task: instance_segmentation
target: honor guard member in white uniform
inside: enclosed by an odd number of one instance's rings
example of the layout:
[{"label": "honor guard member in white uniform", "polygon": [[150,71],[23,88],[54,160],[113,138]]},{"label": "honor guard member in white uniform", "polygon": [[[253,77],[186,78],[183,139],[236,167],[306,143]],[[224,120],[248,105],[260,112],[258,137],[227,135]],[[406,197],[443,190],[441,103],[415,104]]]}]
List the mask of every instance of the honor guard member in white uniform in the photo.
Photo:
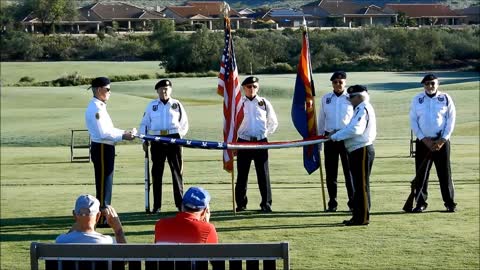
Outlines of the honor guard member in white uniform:
[{"label": "honor guard member in white uniform", "polygon": [[[449,95],[438,90],[439,84],[438,78],[433,74],[428,74],[420,81],[424,86],[424,91],[413,98],[410,111],[410,118],[411,128],[416,137],[416,145],[415,162],[416,172],[415,191],[417,202],[416,206],[412,211],[417,213],[422,212],[427,208],[427,202],[428,192],[427,192],[429,173],[432,166],[432,160],[435,165],[440,186],[442,196],[447,212],[456,212],[456,204],[454,200],[454,187],[451,176],[450,155],[450,138],[454,128],[456,116],[455,104]],[[427,166],[420,166],[426,158],[427,160]]]},{"label": "honor guard member in white uniform", "polygon": [[344,128],[329,137],[334,141],[339,141],[344,140],[345,146],[349,154],[349,162],[353,180],[354,192],[352,216],[351,220],[345,220],[344,224],[348,226],[365,225],[369,224],[370,193],[369,186],[369,179],[375,155],[373,143],[376,137],[376,119],[374,110],[369,101],[369,95],[366,87],[361,85],[355,85],[348,88],[349,97],[354,109],[354,114],[349,124]]},{"label": "honor guard member in white uniform", "polygon": [[[343,128],[349,123],[353,113],[353,107],[350,102],[346,88],[346,80],[347,76],[345,72],[341,71],[335,71],[329,80],[332,82],[333,91],[324,95],[321,100],[320,109],[318,116],[318,134],[326,136],[330,135]],[[336,212],[337,208],[337,185],[338,161],[340,156],[342,164],[343,172],[345,179],[345,185],[347,190],[348,200],[347,204],[350,211],[353,207],[353,184],[348,162],[348,154],[343,141],[329,141],[324,142],[324,152],[326,176],[326,181],[329,198],[327,212]]]},{"label": "honor guard member in white uniform", "polygon": [[[162,79],[154,86],[159,98],[152,101],[146,107],[143,118],[140,124],[140,133],[144,134],[174,138],[181,138],[185,136],[189,128],[187,115],[183,106],[178,100],[171,98],[172,88],[172,84],[170,80]],[[182,154],[182,149],[179,145],[171,144],[165,144],[158,142],[152,141],[150,150],[152,163],[153,195],[154,201],[152,214],[160,211],[162,202],[162,180],[166,158],[171,171],[174,197],[176,207],[180,210],[182,205],[183,187],[182,169],[183,165]],[[148,151],[148,143],[146,140],[143,145],[144,151]]]},{"label": "honor guard member in white uniform", "polygon": [[[137,130],[127,131],[115,128],[107,111],[107,104],[106,103],[109,99],[111,94],[110,89],[110,82],[108,78],[104,77],[99,77],[92,80],[91,84],[91,88],[94,96],[88,105],[85,114],[86,125],[91,139],[90,154],[94,167],[95,173],[96,195],[102,209],[111,204],[114,166],[115,152],[115,143],[124,140],[133,140]],[[99,222],[100,227],[105,226],[106,222],[102,216]]]},{"label": "honor guard member in white uniform", "polygon": [[[251,76],[242,81],[242,86],[245,93],[239,105],[243,110],[244,117],[238,128],[238,142],[267,142],[267,136],[275,131],[278,125],[277,117],[270,102],[264,98],[257,95],[259,88],[259,78]],[[235,189],[236,202],[237,206],[236,211],[242,211],[246,210],[248,201],[247,196],[247,190],[248,176],[252,159],[254,161],[259,189],[262,199],[260,205],[261,211],[267,213],[271,212],[272,198],[269,173],[268,156],[268,149],[260,149],[256,150],[237,150],[237,168],[238,174]]]}]

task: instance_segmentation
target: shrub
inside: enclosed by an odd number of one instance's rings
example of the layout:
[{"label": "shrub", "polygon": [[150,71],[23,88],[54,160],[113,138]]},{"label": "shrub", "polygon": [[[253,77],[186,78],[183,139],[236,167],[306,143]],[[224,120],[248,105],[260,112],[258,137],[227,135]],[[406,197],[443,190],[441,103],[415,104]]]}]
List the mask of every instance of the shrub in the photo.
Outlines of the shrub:
[{"label": "shrub", "polygon": [[91,79],[90,78],[86,78],[82,76],[77,72],[75,72],[71,74],[68,74],[57,79],[52,81],[53,86],[73,86],[90,84],[91,83]]},{"label": "shrub", "polygon": [[139,78],[143,80],[146,79],[151,79],[152,77],[148,74],[141,74],[140,73]]},{"label": "shrub", "polygon": [[22,77],[21,77],[19,81],[19,83],[30,83],[36,80],[32,77],[26,76]]},{"label": "shrub", "polygon": [[275,63],[273,64],[268,66],[260,70],[260,73],[269,74],[273,74],[290,73],[294,72],[294,70],[292,66],[287,63]]}]

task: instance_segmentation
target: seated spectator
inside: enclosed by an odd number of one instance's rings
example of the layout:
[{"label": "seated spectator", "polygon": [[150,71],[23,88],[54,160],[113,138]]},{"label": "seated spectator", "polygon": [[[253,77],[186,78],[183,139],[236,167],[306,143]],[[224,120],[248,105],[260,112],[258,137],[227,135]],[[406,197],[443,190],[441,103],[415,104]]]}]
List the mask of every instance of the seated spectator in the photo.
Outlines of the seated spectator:
[{"label": "seated spectator", "polygon": [[209,203],[211,198],[208,192],[202,188],[198,187],[190,187],[184,195],[182,201],[182,211],[177,213],[175,217],[167,218],[158,220],[155,226],[155,243],[218,243],[218,238],[216,230],[213,224],[209,223],[210,213]]},{"label": "seated spectator", "polygon": [[[120,220],[115,210],[112,206],[108,205],[100,212],[100,203],[98,199],[91,195],[81,195],[77,198],[73,212],[75,222],[69,232],[61,235],[56,238],[56,243],[86,243],[109,244],[116,243],[126,243],[126,240]],[[115,236],[115,240],[110,236],[99,233],[95,231],[95,225],[103,214],[109,226],[113,229]]]}]

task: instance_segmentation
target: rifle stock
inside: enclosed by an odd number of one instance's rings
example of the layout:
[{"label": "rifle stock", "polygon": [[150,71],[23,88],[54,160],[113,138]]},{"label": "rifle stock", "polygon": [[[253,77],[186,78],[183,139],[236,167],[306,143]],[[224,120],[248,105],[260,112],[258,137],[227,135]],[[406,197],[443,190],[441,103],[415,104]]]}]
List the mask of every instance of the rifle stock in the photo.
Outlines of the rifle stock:
[{"label": "rifle stock", "polygon": [[[432,152],[428,152],[426,155],[417,171],[416,170],[415,176],[411,182],[411,190],[409,195],[402,209],[406,212],[411,213],[413,209],[414,199],[415,201],[416,195],[415,189],[416,185],[416,182],[419,181],[418,176],[419,171],[422,171],[429,162]],[[425,180],[424,178],[423,181]]]},{"label": "rifle stock", "polygon": [[415,178],[412,182],[411,180],[411,191],[402,209],[406,212],[412,212],[415,195]]}]

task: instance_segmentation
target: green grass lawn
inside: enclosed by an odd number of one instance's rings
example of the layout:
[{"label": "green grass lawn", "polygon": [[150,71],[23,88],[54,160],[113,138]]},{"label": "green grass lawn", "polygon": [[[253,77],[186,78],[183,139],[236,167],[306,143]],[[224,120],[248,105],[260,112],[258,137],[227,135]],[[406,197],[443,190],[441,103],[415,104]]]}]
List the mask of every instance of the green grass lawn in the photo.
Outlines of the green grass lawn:
[{"label": "green grass lawn", "polygon": [[[429,208],[425,214],[406,214],[400,211],[409,192],[409,183],[414,175],[412,159],[408,157],[409,141],[408,109],[412,97],[421,90],[419,83],[423,73],[349,73],[348,84],[360,83],[369,86],[378,121],[378,139],[375,144],[376,154],[371,180],[372,207],[371,212],[371,224],[367,227],[345,227],[339,224],[350,216],[347,211],[343,178],[339,179],[339,211],[335,213],[323,213],[319,172],[307,176],[303,166],[301,149],[270,150],[270,162],[273,198],[273,214],[258,213],[260,199],[253,168],[250,176],[248,212],[232,216],[231,177],[222,170],[221,151],[212,150],[184,149],[184,175],[186,187],[197,185],[205,187],[212,195],[212,221],[217,228],[221,242],[250,242],[289,241],[291,248],[291,269],[480,269],[479,225],[479,73],[440,72],[442,86],[454,99],[457,110],[457,124],[452,139],[452,168],[459,211],[455,213],[445,213],[435,172],[431,173]],[[57,235],[66,231],[72,223],[71,211],[76,197],[81,193],[95,193],[93,166],[89,163],[70,163],[69,135],[71,129],[84,129],[84,110],[92,94],[83,87],[49,88],[3,87],[1,93],[1,224],[0,233],[1,269],[28,269],[29,245],[32,241],[52,242]],[[112,205],[117,209],[124,224],[128,243],[152,243],[154,224],[158,218],[174,215],[174,205],[169,170],[165,172],[163,212],[159,216],[144,215],[143,170],[143,154],[140,142],[121,143],[117,149]],[[216,95],[216,78],[173,78],[174,96],[183,102],[190,120],[190,131],[186,137],[196,139],[221,140],[222,122],[221,98]],[[124,128],[138,127],[145,106],[154,95],[155,80],[113,83],[109,111],[116,126]],[[295,75],[261,75],[261,94],[270,99],[281,122],[278,131],[270,140],[299,139],[290,119],[291,98]],[[329,91],[329,74],[314,74],[318,97]],[[107,229],[100,229],[105,233],[112,233]]]},{"label": "green grass lawn", "polygon": [[122,75],[133,75],[146,74],[153,75],[165,71],[159,67],[159,61],[125,62],[97,61],[63,61],[61,62],[1,62],[1,79],[3,85],[10,85],[18,82],[21,77],[28,76],[34,78],[36,82],[53,80],[65,75],[72,74],[76,72],[83,76],[88,77]]}]

